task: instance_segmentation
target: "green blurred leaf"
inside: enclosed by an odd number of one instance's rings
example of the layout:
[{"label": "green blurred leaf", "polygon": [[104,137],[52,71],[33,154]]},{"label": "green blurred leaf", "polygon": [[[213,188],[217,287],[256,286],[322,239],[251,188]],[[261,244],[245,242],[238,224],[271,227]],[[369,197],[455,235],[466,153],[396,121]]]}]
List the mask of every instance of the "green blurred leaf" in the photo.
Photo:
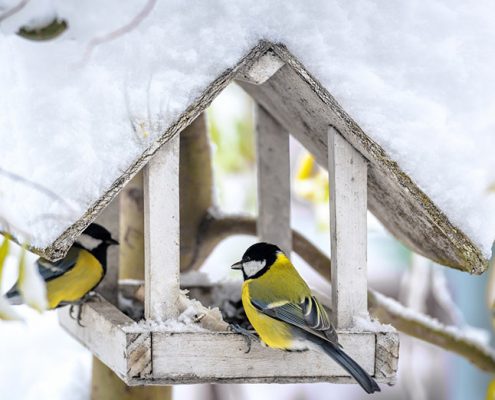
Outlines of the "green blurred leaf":
[{"label": "green blurred leaf", "polygon": [[56,19],[44,27],[34,28],[27,28],[23,27],[16,33],[20,36],[26,39],[34,41],[45,41],[53,39],[61,35],[67,29],[68,25],[66,21]]},{"label": "green blurred leaf", "polygon": [[46,310],[48,306],[46,295],[46,289],[45,284],[38,272],[34,264],[26,262],[26,246],[24,245],[21,250],[21,253],[19,259],[19,270],[18,283],[19,291],[25,303],[39,312]]},{"label": "green blurred leaf", "polygon": [[1,286],[4,264],[8,254],[9,250],[9,239],[5,237],[0,248],[0,288]]}]

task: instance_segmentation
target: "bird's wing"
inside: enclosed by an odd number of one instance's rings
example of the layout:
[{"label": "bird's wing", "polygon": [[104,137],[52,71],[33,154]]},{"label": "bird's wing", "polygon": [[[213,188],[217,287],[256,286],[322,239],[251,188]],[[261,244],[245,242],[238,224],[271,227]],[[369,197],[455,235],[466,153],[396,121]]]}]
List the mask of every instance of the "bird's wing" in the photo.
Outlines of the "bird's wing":
[{"label": "bird's wing", "polygon": [[[80,252],[81,248],[74,246],[69,250],[67,255],[62,259],[56,262],[51,262],[43,258],[39,258],[36,262],[38,269],[38,271],[45,282],[47,282],[58,277],[62,275],[67,271],[74,267]],[[16,298],[19,297],[19,289],[17,283],[6,293],[7,298],[17,301]]]},{"label": "bird's wing", "polygon": [[259,300],[251,299],[251,303],[261,312],[273,318],[290,324],[335,343],[338,343],[335,331],[329,320],[328,315],[323,307],[314,296],[309,297],[305,297],[301,303],[288,302],[265,303]]},{"label": "bird's wing", "polygon": [[81,248],[73,246],[64,258],[60,260],[55,262],[51,262],[45,259],[41,258],[37,260],[38,270],[43,280],[46,282],[56,278],[62,275],[66,272],[74,267],[78,258]]}]

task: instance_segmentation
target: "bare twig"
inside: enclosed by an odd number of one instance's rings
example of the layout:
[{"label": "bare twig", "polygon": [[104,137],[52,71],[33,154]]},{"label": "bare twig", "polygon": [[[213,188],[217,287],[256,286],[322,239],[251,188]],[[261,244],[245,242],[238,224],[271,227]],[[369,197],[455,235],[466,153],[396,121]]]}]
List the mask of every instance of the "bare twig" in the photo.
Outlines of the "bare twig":
[{"label": "bare twig", "polygon": [[115,30],[94,38],[90,40],[83,57],[83,62],[89,58],[91,54],[95,47],[103,43],[111,41],[133,30],[150,14],[153,9],[155,5],[157,0],[148,0],[142,10],[128,23],[122,26]]},{"label": "bare twig", "polygon": [[20,11],[27,5],[30,0],[21,0],[17,5],[8,10],[2,14],[0,14],[0,23],[9,18]]},{"label": "bare twig", "polygon": [[389,323],[399,330],[409,335],[428,342],[438,346],[445,350],[453,352],[469,360],[480,369],[491,373],[495,373],[495,352],[489,347],[469,337],[460,329],[454,326],[448,326],[443,324],[437,320],[424,314],[411,312],[411,310],[405,307],[398,302],[375,291],[369,289],[368,297],[370,312],[383,323]]},{"label": "bare twig", "polygon": [[[204,218],[201,224],[195,251],[194,256],[191,260],[190,265],[184,270],[193,269],[197,269],[202,265],[204,261],[217,245],[229,236],[242,234],[256,236],[256,219],[250,216],[238,215],[223,215],[215,210],[210,210]],[[330,281],[330,259],[312,243],[296,230],[292,230],[293,244],[294,251],[298,254],[321,275],[326,279]]]},{"label": "bare twig", "polygon": [[2,175],[13,181],[18,182],[34,189],[44,194],[52,199],[61,203],[69,209],[73,210],[73,207],[63,198],[54,192],[42,185],[10,171],[4,169],[0,166],[0,175]]}]

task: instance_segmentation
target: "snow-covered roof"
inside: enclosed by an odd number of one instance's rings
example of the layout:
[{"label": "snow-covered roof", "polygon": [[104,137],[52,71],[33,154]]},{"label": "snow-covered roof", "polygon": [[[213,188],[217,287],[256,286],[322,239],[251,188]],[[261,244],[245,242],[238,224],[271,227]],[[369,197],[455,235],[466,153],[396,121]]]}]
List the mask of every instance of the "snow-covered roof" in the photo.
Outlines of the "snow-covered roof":
[{"label": "snow-covered roof", "polygon": [[[495,5],[487,0],[469,6],[449,1],[395,2],[380,6],[369,2],[216,1],[191,4],[179,1],[160,1],[139,25],[118,38],[100,44],[88,51],[94,40],[124,25],[143,8],[146,2],[84,1],[29,2],[21,12],[1,22],[0,51],[0,214],[4,227],[22,240],[26,239],[47,257],[59,257],[76,236],[139,168],[143,166],[159,145],[184,128],[239,71],[252,63],[271,46],[268,41],[286,44],[272,48],[286,64],[276,76],[305,81],[303,99],[314,98],[317,113],[300,117],[305,136],[318,135],[317,130],[332,116],[342,134],[376,166],[370,174],[370,208],[398,236],[419,251],[443,263],[478,272],[484,269],[495,234],[495,195],[488,189],[495,180],[495,134],[495,80],[491,79],[495,60],[493,21]],[[68,21],[69,29],[58,39],[41,43],[28,41],[12,34],[32,18],[45,19],[54,13]],[[291,86],[275,80],[258,88],[242,85],[287,126],[291,105],[277,108],[276,103]],[[311,149],[317,154],[326,145]]]}]

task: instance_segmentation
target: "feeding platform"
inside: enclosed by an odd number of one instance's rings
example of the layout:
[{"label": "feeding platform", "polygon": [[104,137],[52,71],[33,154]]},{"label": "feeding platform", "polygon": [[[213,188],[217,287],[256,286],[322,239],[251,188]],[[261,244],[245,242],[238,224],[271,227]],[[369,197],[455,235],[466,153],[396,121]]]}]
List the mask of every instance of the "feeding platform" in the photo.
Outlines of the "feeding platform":
[{"label": "feeding platform", "polygon": [[[482,272],[488,263],[471,239],[453,225],[445,215],[379,145],[368,137],[331,95],[283,45],[261,42],[236,65],[219,76],[139,158],[129,166],[104,194],[50,246],[36,251],[50,260],[61,258],[89,223],[94,221],[138,171],[144,170],[144,241],[145,245],[144,322],[129,318],[120,308],[104,298],[83,305],[81,325],[71,318],[67,309],[60,310],[60,322],[68,331],[129,385],[240,382],[354,382],[346,372],[327,356],[314,351],[288,352],[263,347],[256,340],[247,354],[244,336],[228,331],[226,324],[221,321],[215,330],[203,331],[164,328],[161,321],[173,321],[181,315],[180,232],[180,212],[181,198],[179,176],[181,134],[229,83],[237,81],[256,102],[258,197],[259,210],[257,232],[260,239],[278,244],[289,255],[292,247],[290,223],[290,168],[289,139],[291,133],[314,155],[318,163],[328,169],[330,186],[332,319],[344,350],[379,382],[392,384],[396,379],[399,343],[396,330],[370,321],[367,311],[367,294],[366,255],[367,239],[366,212],[370,209],[392,233],[417,252],[451,267],[471,272]],[[114,266],[108,273],[114,299],[119,287]]]},{"label": "feeding platform", "polygon": [[[259,341],[252,340],[251,350],[247,352],[247,344],[243,336],[229,331],[217,332],[166,331],[158,325],[139,324],[103,298],[84,304],[81,326],[70,316],[67,309],[61,310],[59,315],[62,326],[88,348],[130,386],[143,385],[208,383],[274,383],[319,382],[354,383],[353,379],[345,371],[326,355],[315,351],[297,352],[287,352],[263,347]],[[355,329],[338,331],[340,341],[347,353],[380,383],[394,383],[396,374],[399,349],[398,334],[392,329],[384,327],[383,331],[366,331]]]}]

